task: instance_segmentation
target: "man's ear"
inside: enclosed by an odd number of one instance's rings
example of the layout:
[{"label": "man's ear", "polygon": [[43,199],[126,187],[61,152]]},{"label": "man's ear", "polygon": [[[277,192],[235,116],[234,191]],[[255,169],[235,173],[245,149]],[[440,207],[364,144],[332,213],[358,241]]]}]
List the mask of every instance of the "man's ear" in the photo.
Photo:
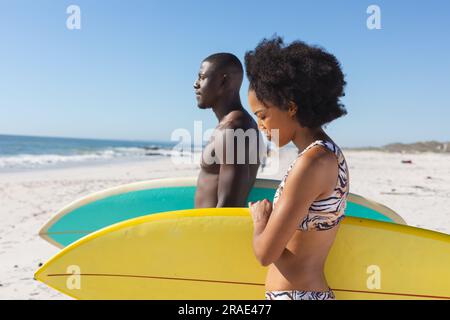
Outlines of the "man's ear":
[{"label": "man's ear", "polygon": [[221,80],[221,85],[225,85],[228,81],[228,76],[227,74],[223,74],[222,81]]}]

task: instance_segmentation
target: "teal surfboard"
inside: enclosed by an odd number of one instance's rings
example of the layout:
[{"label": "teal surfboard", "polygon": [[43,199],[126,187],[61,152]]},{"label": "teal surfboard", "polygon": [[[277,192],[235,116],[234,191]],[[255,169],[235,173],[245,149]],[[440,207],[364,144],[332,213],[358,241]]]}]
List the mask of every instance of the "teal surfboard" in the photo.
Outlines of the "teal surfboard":
[{"label": "teal surfboard", "polygon": [[[188,209],[194,208],[194,198],[196,187],[196,176],[186,178],[159,179],[123,185],[95,193],[77,200],[59,211],[40,231],[40,236],[49,242],[61,248],[66,246],[87,235],[102,228],[133,218],[155,213]],[[392,210],[375,202],[357,195],[350,194],[347,203],[346,215],[371,219],[381,221],[405,224],[404,220]],[[275,180],[257,179],[247,201],[256,201],[265,198],[272,200],[279,181]]]}]

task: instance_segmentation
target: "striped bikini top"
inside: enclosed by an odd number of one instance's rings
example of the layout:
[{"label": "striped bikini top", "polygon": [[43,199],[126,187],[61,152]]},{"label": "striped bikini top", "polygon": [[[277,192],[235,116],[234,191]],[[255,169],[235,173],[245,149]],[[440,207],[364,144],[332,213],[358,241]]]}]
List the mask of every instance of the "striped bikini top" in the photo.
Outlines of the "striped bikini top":
[{"label": "striped bikini top", "polygon": [[347,197],[349,193],[349,174],[347,164],[341,150],[334,144],[330,142],[322,140],[317,140],[302,151],[296,158],[289,167],[280,184],[276,191],[273,201],[273,207],[275,208],[277,202],[283,191],[286,179],[296,162],[300,157],[302,155],[314,146],[319,145],[331,150],[336,156],[338,161],[338,179],[333,193],[327,198],[314,201],[309,208],[308,214],[299,225],[298,229],[303,231],[314,230],[319,231],[328,230],[339,224],[339,223],[345,216],[344,212],[346,207]]}]

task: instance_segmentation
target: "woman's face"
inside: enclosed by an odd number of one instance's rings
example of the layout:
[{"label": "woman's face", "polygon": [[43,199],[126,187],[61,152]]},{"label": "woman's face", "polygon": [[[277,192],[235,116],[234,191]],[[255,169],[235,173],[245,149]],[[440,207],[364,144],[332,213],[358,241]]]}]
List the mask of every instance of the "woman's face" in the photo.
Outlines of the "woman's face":
[{"label": "woman's face", "polygon": [[[257,116],[259,129],[266,134],[267,138],[272,141],[280,147],[281,147],[287,144],[293,139],[296,127],[299,125],[295,117],[289,115],[289,111],[282,110],[279,108],[269,103],[263,103],[258,99],[254,90],[249,90],[248,95],[248,101],[252,111]],[[278,143],[274,135],[278,130]]]}]

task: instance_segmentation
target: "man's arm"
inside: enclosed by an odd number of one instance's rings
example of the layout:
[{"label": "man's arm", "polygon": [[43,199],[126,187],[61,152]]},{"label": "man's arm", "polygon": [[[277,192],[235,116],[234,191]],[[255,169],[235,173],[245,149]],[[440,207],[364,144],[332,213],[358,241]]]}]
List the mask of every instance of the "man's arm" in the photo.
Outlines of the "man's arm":
[{"label": "man's arm", "polygon": [[240,207],[244,205],[247,191],[249,189],[250,179],[249,166],[244,164],[221,164],[220,169],[218,187],[218,200],[217,207]]},{"label": "man's arm", "polygon": [[[248,152],[249,146],[247,140],[245,146],[239,145],[237,140],[234,135],[235,130],[243,126],[239,121],[233,121],[226,129],[219,132],[217,137],[222,144],[217,145],[216,151],[222,150],[220,155],[216,153],[217,159],[221,164],[219,173],[217,197],[218,201],[216,207],[242,207],[246,205],[245,203],[250,185],[250,167],[248,163]],[[241,159],[243,154],[245,159]],[[232,154],[227,153],[232,152]]]}]

